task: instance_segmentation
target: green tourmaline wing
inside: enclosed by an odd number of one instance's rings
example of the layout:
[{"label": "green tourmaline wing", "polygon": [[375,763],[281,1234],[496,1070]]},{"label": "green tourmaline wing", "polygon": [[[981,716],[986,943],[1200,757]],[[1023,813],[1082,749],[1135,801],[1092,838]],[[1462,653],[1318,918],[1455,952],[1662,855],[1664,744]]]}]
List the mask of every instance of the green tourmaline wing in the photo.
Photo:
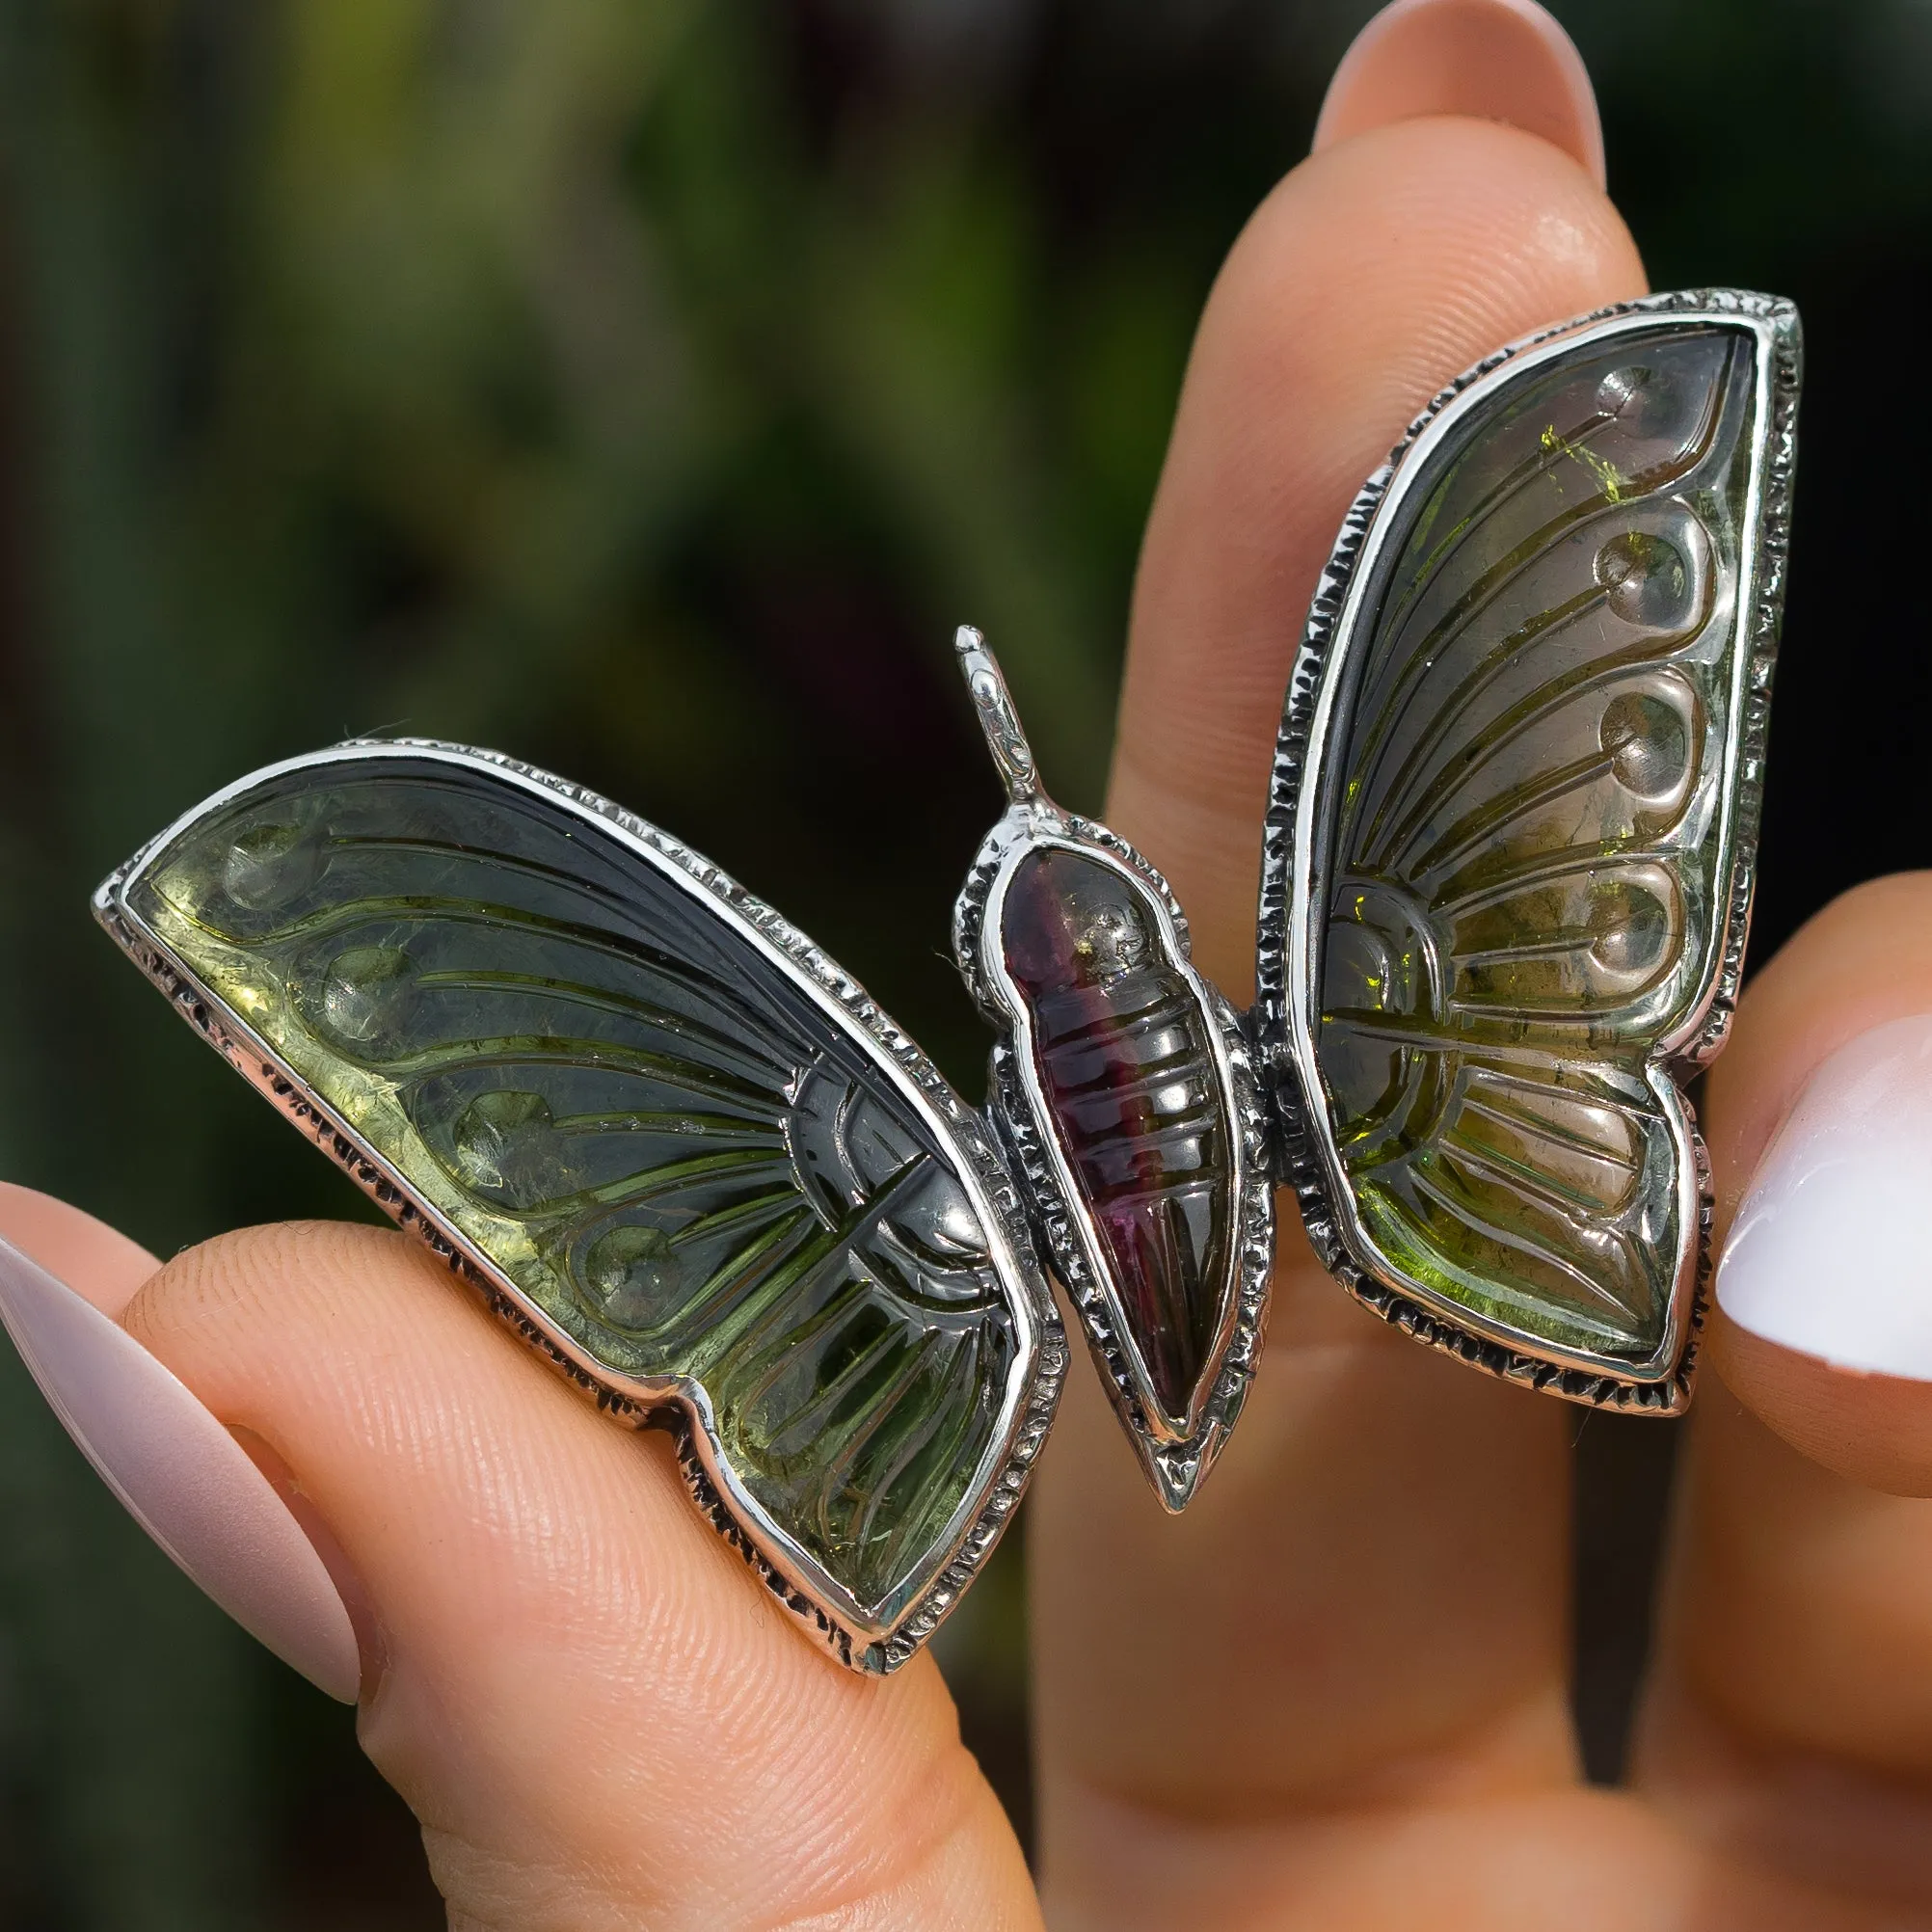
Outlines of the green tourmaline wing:
[{"label": "green tourmaline wing", "polygon": [[614,1406],[680,1422],[695,1486],[850,1663],[891,1669],[928,1633],[1004,1525],[1051,1409],[1062,1347],[1006,1176],[978,1119],[838,968],[716,870],[614,808],[509,762],[447,746],[349,745],[255,775],[196,810],[102,889],[102,918],[247,1075],[318,1127],[318,1138],[394,1209],[418,1217],[493,1288],[501,1309]]},{"label": "green tourmaline wing", "polygon": [[1721,1045],[1742,959],[1771,655],[1776,641],[1797,378],[1796,315],[1763,297],[1662,297],[1495,359],[1444,395],[1355,507],[1317,601],[1286,711],[1270,819],[1261,965],[1262,1027],[1279,1069],[1305,1212],[1333,1267],[1384,1314],[1488,1366],[1583,1398],[1671,1409],[1687,1397],[1702,1264],[1701,1152],[1678,1080]]}]

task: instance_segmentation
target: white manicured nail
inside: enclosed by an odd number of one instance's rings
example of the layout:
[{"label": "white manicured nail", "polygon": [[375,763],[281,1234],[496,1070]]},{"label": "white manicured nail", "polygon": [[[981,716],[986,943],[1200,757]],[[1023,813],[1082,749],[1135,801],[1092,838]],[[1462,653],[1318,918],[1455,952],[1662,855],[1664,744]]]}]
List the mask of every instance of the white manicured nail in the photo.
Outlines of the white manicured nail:
[{"label": "white manicured nail", "polygon": [[1819,1065],[1759,1165],[1728,1240],[1716,1281],[1717,1301],[1733,1323],[1757,1335],[1844,1368],[1932,1382],[1932,1014],[1884,1024],[1851,1041]]},{"label": "white manicured nail", "polygon": [[320,1556],[274,1488],[229,1433],[179,1380],[107,1315],[9,1244],[0,1240],[0,1320],[56,1415],[118,1498],[166,1554],[221,1607],[275,1653],[331,1696],[352,1704],[358,1695],[361,1668],[356,1635],[343,1600]]}]

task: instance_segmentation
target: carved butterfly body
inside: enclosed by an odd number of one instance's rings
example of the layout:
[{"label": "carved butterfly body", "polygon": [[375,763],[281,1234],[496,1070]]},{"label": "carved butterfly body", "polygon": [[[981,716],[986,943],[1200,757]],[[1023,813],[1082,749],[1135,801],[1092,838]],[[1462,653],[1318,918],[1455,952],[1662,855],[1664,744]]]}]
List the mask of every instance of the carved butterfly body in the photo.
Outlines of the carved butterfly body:
[{"label": "carved butterfly body", "polygon": [[[1036,790],[1031,757],[1009,777],[1010,809],[984,843],[954,913],[954,956],[976,1001],[1001,1035],[992,1057],[992,1117],[1009,1148],[1048,1261],[1069,1294],[1111,1398],[1164,1506],[1182,1510],[1213,1464],[1240,1410],[1260,1347],[1273,1242],[1273,1189],[1266,1114],[1246,1033],[1225,1000],[1191,966],[1186,922],[1159,872],[1110,830],[1064,813]],[[1021,742],[1006,691],[977,632],[960,633],[962,659],[992,744]]]},{"label": "carved butterfly body", "polygon": [[1066,1351],[1042,1262],[1060,1282],[1160,1500],[1185,1507],[1228,1439],[1261,1350],[1277,1175],[1294,1178],[1316,1248],[1360,1299],[1441,1347],[1577,1399],[1670,1409],[1688,1397],[1702,1281],[1703,1157],[1677,1078],[1719,1044],[1741,965],[1770,655],[1775,639],[1796,383],[1795,318],[1764,298],[1704,295],[1642,303],[1497,357],[1442,396],[1350,514],[1291,683],[1268,822],[1256,1012],[1241,1018],[1191,964],[1185,919],[1160,872],[1111,832],[1050,802],[992,657],[969,630],[958,654],[1010,802],[973,866],[953,922],[956,963],[996,1033],[988,1108],[971,1109],[838,966],[711,864],[603,799],[497,755],[423,742],[356,743],[260,771],[192,811],[100,889],[101,921],[237,1068],[473,1280],[534,1345],[616,1415],[673,1427],[697,1498],[843,1662],[890,1671],[937,1627],[1009,1519],[1056,1405]]}]

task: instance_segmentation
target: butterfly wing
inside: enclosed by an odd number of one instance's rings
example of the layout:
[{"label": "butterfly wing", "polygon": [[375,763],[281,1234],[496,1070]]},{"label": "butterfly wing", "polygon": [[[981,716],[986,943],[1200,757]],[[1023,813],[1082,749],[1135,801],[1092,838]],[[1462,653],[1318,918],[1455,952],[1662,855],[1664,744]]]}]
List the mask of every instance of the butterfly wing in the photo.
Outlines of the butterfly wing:
[{"label": "butterfly wing", "polygon": [[101,890],[102,919],[246,1075],[290,1109],[393,1213],[418,1221],[485,1284],[503,1312],[608,1408],[678,1423],[700,1498],[848,1664],[890,1670],[927,1636],[999,1535],[1049,1418],[1064,1350],[1009,1180],[978,1117],[837,967],[713,867],[603,801],[494,756],[430,744],[361,744],[270,768],[199,807]]},{"label": "butterfly wing", "polygon": [[1796,314],[1767,298],[1720,294],[1651,299],[1502,354],[1445,392],[1355,506],[1318,595],[1285,711],[1269,821],[1262,913],[1260,1029],[1274,1059],[1305,1218],[1331,1266],[1383,1314],[1491,1368],[1578,1398],[1671,1409],[1688,1397],[1705,1221],[1701,1147],[1677,1078],[1718,1050],[1736,992],[1749,901],[1769,677],[1781,599],[1798,372]]}]

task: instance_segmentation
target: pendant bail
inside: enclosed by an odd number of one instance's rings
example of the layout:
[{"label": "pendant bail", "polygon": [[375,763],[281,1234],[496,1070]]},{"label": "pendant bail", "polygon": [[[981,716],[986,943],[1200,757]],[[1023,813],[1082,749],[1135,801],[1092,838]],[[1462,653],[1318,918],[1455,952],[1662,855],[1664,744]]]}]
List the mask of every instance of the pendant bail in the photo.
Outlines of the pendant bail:
[{"label": "pendant bail", "polygon": [[979,629],[961,625],[955,632],[954,646],[985,739],[1011,806],[1027,806],[1045,801],[1033,755],[1000,667]]}]

